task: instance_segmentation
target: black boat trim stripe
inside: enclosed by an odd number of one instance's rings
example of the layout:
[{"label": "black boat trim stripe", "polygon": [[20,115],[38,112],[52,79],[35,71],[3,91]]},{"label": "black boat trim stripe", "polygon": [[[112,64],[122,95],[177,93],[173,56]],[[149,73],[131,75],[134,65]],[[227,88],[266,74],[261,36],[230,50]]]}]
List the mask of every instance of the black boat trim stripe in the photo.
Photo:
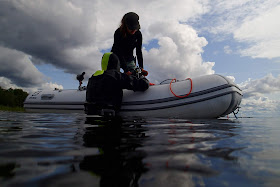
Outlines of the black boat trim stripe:
[{"label": "black boat trim stripe", "polygon": [[218,97],[224,96],[229,94],[238,93],[240,95],[242,95],[235,91],[228,91],[230,92],[221,93],[223,94],[218,94],[214,96],[207,97],[205,98],[192,101],[179,103],[166,106],[155,107],[151,108],[147,108],[133,109],[121,109],[121,112],[131,112],[140,111],[157,110],[171,108],[177,107],[185,105],[188,105],[201,102],[217,98]]},{"label": "black boat trim stripe", "polygon": [[24,104],[35,105],[76,105],[81,106],[79,105],[84,105],[84,102],[42,102],[38,103],[28,102],[24,102]]},{"label": "black boat trim stripe", "polygon": [[[224,89],[232,87],[236,87],[237,88],[241,91],[239,88],[234,85],[224,84],[226,85],[222,85],[208,89],[193,93],[191,93],[188,97],[182,98],[175,97],[171,97],[160,99],[149,100],[143,101],[124,102],[122,102],[122,104],[123,106],[128,105],[141,105],[154,104],[167,102],[179,100],[186,99],[193,97],[195,97],[199,96],[213,92],[215,92]],[[182,94],[181,96],[183,96]]]}]

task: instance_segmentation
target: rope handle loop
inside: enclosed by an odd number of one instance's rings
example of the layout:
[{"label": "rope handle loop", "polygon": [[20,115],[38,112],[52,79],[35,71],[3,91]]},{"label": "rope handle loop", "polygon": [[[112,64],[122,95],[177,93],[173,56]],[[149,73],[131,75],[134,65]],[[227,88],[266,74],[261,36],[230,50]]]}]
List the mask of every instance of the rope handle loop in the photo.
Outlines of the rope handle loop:
[{"label": "rope handle loop", "polygon": [[184,79],[186,80],[190,80],[191,86],[189,93],[183,96],[177,95],[173,92],[172,87],[173,86],[171,86],[174,80],[175,80],[176,83],[176,78],[175,78],[173,79],[172,79],[170,83],[170,88],[169,86],[170,90],[174,96],[180,98],[184,98],[190,95],[190,94],[192,90],[193,84],[192,83],[192,79],[190,78]]}]

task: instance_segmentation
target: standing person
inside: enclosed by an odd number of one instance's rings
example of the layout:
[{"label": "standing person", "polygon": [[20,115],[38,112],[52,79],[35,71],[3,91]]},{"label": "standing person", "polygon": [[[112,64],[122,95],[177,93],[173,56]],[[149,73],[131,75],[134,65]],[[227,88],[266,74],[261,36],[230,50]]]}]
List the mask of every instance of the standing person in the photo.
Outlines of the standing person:
[{"label": "standing person", "polygon": [[115,31],[114,36],[114,44],[113,44],[111,52],[112,52],[117,55],[120,61],[121,67],[124,71],[125,73],[129,75],[133,74],[136,68],[136,59],[133,55],[133,52],[136,47],[136,53],[138,64],[142,71],[145,76],[149,73],[143,69],[143,65],[142,44],[142,34],[140,30],[139,17],[136,13],[132,12],[129,12],[124,15],[121,21],[121,24],[119,28]]}]

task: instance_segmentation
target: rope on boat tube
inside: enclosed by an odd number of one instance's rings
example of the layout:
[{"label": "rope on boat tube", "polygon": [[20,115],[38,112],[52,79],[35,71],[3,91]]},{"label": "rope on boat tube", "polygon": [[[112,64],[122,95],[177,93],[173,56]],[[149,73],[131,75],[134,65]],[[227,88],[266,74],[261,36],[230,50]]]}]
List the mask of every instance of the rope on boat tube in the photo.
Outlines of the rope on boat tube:
[{"label": "rope on boat tube", "polygon": [[170,90],[174,96],[180,98],[184,98],[188,96],[188,94],[189,96],[192,90],[193,84],[192,83],[192,79],[190,78],[184,79],[186,80],[190,80],[191,86],[189,93],[183,96],[177,95],[174,93],[171,86],[174,80],[175,80],[176,83],[176,78],[172,79],[170,83],[170,88],[169,86]]}]

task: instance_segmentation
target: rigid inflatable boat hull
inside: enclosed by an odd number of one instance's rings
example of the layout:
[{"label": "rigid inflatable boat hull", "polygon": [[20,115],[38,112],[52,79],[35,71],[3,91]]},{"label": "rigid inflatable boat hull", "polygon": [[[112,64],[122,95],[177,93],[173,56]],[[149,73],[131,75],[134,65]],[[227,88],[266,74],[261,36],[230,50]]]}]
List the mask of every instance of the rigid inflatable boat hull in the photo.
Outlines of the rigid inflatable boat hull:
[{"label": "rigid inflatable boat hull", "polygon": [[[176,97],[170,90],[170,85],[166,84],[151,86],[146,92],[134,92],[130,90],[124,90],[123,102],[120,114],[122,116],[158,117],[165,118],[216,118],[227,115],[235,110],[240,105],[242,97],[242,91],[235,84],[225,77],[218,75],[204,75],[206,76],[197,77],[192,79],[192,90],[191,94],[183,98]],[[84,112],[84,107],[86,92],[85,90],[54,90],[50,91],[38,91],[28,96],[24,104],[25,110],[33,112]],[[173,92],[178,96],[183,96],[190,92],[191,86],[190,80],[185,80],[172,83],[171,86]]]}]

